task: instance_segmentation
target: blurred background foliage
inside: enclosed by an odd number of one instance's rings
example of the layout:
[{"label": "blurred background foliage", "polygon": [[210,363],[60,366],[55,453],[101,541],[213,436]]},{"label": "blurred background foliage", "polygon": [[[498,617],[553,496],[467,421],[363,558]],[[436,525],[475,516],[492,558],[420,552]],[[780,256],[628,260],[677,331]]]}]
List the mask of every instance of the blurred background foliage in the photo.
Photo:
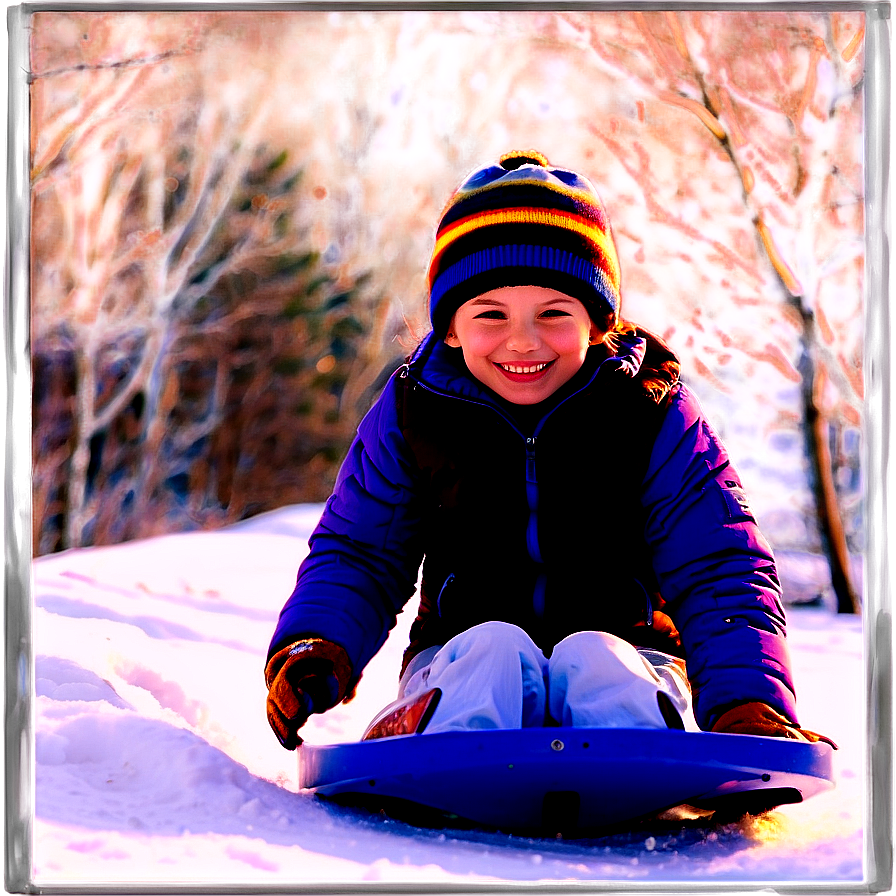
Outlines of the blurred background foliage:
[{"label": "blurred background foliage", "polygon": [[848,577],[862,552],[863,242],[863,15],[858,11],[754,11],[734,12],[53,11],[33,14],[31,46],[32,290],[34,552],[39,553],[227,523],[288,503],[325,500],[354,428],[389,373],[426,330],[424,277],[437,217],[451,190],[468,171],[509,149],[531,147],[592,177],[610,211],[622,263],[624,314],[667,338],[739,467],[763,528],[778,551],[823,554]]}]

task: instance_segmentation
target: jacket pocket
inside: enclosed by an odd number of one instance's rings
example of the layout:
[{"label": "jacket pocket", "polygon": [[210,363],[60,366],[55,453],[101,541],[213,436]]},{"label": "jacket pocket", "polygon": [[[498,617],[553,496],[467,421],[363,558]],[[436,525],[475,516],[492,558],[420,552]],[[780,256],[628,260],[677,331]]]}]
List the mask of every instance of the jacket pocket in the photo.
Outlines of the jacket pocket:
[{"label": "jacket pocket", "polygon": [[737,481],[731,480],[717,481],[715,483],[722,498],[726,522],[750,521],[755,522],[756,520],[743,489]]}]

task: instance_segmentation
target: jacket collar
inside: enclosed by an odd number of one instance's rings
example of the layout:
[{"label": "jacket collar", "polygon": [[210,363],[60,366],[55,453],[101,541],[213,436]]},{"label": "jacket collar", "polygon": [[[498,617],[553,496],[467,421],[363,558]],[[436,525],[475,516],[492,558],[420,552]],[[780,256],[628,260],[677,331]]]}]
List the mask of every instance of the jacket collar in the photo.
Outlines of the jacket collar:
[{"label": "jacket collar", "polygon": [[[411,356],[405,366],[411,376],[424,387],[440,393],[470,400],[497,405],[501,403],[495,394],[472,376],[464,364],[460,350],[449,347],[431,331]],[[662,343],[645,331],[637,330],[631,333],[621,334],[617,337],[617,349],[609,356],[601,357],[600,349],[591,349],[583,367],[584,377],[576,376],[578,391],[588,387],[597,376],[604,376],[614,372],[633,378],[641,372],[651,341],[657,342],[671,358],[675,358]]]}]

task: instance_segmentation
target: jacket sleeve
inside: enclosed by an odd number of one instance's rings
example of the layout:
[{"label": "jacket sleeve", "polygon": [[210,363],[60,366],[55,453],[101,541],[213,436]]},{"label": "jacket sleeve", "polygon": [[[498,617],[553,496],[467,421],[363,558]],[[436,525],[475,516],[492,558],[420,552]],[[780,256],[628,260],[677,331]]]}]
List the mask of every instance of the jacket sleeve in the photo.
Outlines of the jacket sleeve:
[{"label": "jacket sleeve", "polygon": [[645,477],[642,497],[647,516],[645,532],[661,591],[681,635],[693,692],[696,720],[707,731],[727,706],[748,701],[763,701],[796,723],[795,697],[791,674],[780,585],[771,548],[763,536],[745,498],[742,485],[723,445],[705,418],[695,396],[681,384],[673,392]]},{"label": "jacket sleeve", "polygon": [[339,472],[333,492],[309,541],[310,551],[300,567],[294,591],[282,609],[268,655],[302,637],[315,636],[340,644],[350,656],[355,680],[386,639],[400,611],[414,591],[422,557],[415,466],[397,421],[395,376],[361,423]]}]

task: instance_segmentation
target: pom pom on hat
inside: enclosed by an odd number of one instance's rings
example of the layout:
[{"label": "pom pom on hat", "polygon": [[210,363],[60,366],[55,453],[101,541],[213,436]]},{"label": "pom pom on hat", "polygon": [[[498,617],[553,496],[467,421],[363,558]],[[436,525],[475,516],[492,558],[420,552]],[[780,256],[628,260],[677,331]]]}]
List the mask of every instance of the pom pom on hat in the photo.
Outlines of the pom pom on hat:
[{"label": "pom pom on hat", "polygon": [[514,170],[520,167],[524,164],[529,164],[538,165],[545,168],[549,168],[549,163],[546,157],[539,152],[533,150],[525,151],[521,151],[517,150],[506,153],[500,157],[499,164],[507,170]]},{"label": "pom pom on hat", "polygon": [[503,155],[497,163],[476,170],[466,178],[448,202],[437,229],[435,245],[428,273],[431,321],[437,334],[444,335],[455,310],[468,300],[487,291],[505,286],[534,285],[556,289],[581,300],[596,324],[610,330],[615,324],[620,306],[620,273],[617,253],[607,213],[591,182],[572,171],[554,167],[537,151],[515,151]]}]

